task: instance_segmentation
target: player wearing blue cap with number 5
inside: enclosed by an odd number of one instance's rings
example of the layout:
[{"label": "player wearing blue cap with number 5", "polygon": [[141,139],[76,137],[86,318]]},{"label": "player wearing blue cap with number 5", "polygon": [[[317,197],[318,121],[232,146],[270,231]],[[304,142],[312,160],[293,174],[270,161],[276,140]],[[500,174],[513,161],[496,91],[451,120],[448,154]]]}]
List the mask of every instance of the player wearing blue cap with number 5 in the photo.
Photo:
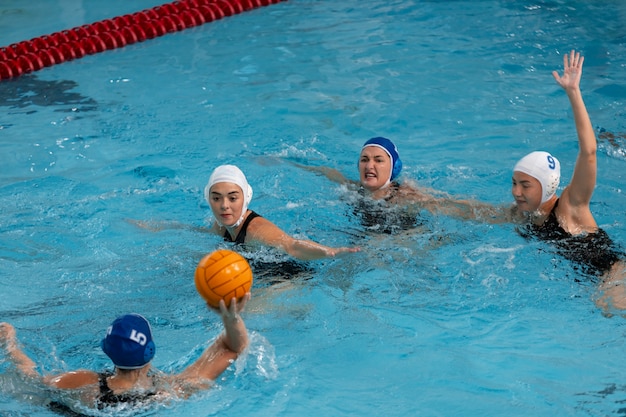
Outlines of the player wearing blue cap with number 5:
[{"label": "player wearing blue cap with number 5", "polygon": [[[166,374],[151,369],[151,363],[156,351],[149,322],[140,314],[128,314],[118,317],[108,328],[101,342],[101,349],[111,360],[115,366],[114,370],[99,373],[88,370],[78,370],[55,375],[41,375],[37,370],[37,365],[19,348],[14,327],[8,323],[0,323],[0,343],[22,376],[30,383],[41,383],[45,386],[65,391],[71,390],[81,399],[80,404],[67,403],[58,401],[51,402],[49,406],[54,410],[64,412],[81,412],[80,407],[103,409],[119,406],[128,407],[144,406],[154,401],[180,397],[185,398],[199,390],[209,388],[212,381],[228,368],[248,344],[247,330],[243,321],[239,315],[250,298],[249,292],[243,298],[232,300],[228,308],[221,299],[219,310],[225,330],[202,354],[198,359],[178,374]],[[66,400],[68,395],[59,395]]]}]

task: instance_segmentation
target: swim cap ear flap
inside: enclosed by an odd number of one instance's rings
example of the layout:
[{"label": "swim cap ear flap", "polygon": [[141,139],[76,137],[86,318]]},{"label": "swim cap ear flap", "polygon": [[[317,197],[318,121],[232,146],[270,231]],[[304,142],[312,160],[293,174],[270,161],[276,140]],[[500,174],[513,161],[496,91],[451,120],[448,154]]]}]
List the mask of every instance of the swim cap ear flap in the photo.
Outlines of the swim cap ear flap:
[{"label": "swim cap ear flap", "polygon": [[398,159],[394,161],[394,163],[392,171],[390,180],[392,181],[399,176],[403,166],[402,161],[401,161],[398,156]]},{"label": "swim cap ear flap", "polygon": [[245,208],[246,210],[251,201],[253,196],[253,191],[252,187],[248,184],[247,186],[247,190],[244,190],[245,198]]},{"label": "swim cap ear flap", "polygon": [[556,158],[549,153],[544,151],[535,151],[525,156],[515,165],[514,170],[531,176],[540,182],[542,189],[542,204],[551,199],[556,194],[560,181],[560,164],[557,158]]},{"label": "swim cap ear flap", "polygon": [[392,181],[398,177],[402,169],[403,165],[398,153],[397,148],[394,143],[390,140],[386,138],[382,137],[377,137],[369,139],[363,146],[362,149],[368,146],[376,146],[381,148],[386,151],[390,158],[392,163],[392,168],[390,176],[389,181]]},{"label": "swim cap ear flap", "polygon": [[151,361],[154,358],[156,350],[156,346],[152,340],[150,340],[146,345],[144,352],[144,361],[147,363]]}]

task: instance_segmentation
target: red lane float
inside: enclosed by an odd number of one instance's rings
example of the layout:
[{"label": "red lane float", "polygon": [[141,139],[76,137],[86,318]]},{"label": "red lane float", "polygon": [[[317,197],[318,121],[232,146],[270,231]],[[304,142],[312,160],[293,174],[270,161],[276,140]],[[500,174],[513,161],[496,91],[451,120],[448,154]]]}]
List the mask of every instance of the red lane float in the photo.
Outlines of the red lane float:
[{"label": "red lane float", "polygon": [[26,73],[37,71],[43,68],[92,54],[118,48],[196,26],[256,8],[281,2],[285,0],[179,0],[131,14],[116,17],[31,39],[0,48],[0,80],[14,78]]}]

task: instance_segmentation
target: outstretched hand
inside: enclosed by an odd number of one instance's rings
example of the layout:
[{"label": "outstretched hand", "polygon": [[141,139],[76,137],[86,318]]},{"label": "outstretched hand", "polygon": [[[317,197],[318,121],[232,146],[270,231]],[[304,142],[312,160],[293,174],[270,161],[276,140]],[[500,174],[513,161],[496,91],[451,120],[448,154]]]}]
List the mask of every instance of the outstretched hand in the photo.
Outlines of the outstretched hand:
[{"label": "outstretched hand", "polygon": [[247,332],[245,324],[239,315],[243,310],[251,297],[251,293],[247,292],[244,296],[238,299],[234,297],[231,299],[229,307],[227,309],[224,299],[220,300],[219,307],[220,313],[225,329],[224,342],[230,351],[237,353],[241,353],[248,343]]},{"label": "outstretched hand", "polygon": [[566,90],[579,89],[580,80],[582,75],[582,69],[584,58],[579,52],[572,50],[569,55],[565,54],[563,58],[564,66],[563,74],[561,77],[556,70],[552,74],[556,82],[564,89]]},{"label": "outstretched hand", "polygon": [[225,302],[222,298],[219,303],[219,312],[224,319],[234,318],[238,317],[236,316],[243,311],[247,303],[251,297],[251,293],[249,292],[242,297],[238,299],[234,297],[231,300],[230,304],[227,308]]},{"label": "outstretched hand", "polygon": [[40,376],[36,370],[36,365],[18,346],[15,328],[10,324],[3,321],[0,325],[0,344],[6,351],[10,358],[24,375],[28,377],[38,377]]},{"label": "outstretched hand", "polygon": [[0,324],[0,345],[6,346],[16,341],[16,332],[14,327],[8,323],[4,322]]},{"label": "outstretched hand", "polygon": [[360,252],[362,248],[358,247],[342,247],[338,248],[333,248],[330,252],[330,256],[334,257],[338,255],[353,253]]}]

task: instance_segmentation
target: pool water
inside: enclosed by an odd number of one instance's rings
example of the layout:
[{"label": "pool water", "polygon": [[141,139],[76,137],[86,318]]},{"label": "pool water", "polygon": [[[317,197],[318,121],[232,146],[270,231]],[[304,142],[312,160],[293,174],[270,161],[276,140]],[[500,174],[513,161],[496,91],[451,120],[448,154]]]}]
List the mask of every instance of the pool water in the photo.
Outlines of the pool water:
[{"label": "pool water", "polygon": [[[109,365],[98,344],[112,318],[134,310],[150,318],[158,347],[154,365],[167,372],[183,368],[222,330],[216,315],[206,311],[192,283],[195,266],[203,255],[225,245],[220,238],[183,227],[155,232],[137,227],[134,221],[170,222],[205,227],[212,219],[202,191],[214,166],[230,162],[243,168],[255,192],[251,208],[292,234],[333,246],[360,245],[361,253],[310,263],[314,272],[277,285],[258,279],[245,319],[252,338],[249,351],[217,381],[215,388],[191,399],[140,411],[139,415],[363,416],[484,416],[625,415],[626,371],[620,362],[626,348],[624,317],[606,315],[593,303],[598,287],[544,244],[521,238],[512,225],[491,225],[424,213],[420,228],[390,235],[367,232],[355,217],[345,188],[297,167],[293,162],[334,167],[354,180],[360,145],[371,136],[387,136],[396,142],[404,164],[403,179],[445,192],[497,204],[510,203],[511,166],[530,150],[546,149],[561,159],[563,183],[569,183],[578,147],[567,98],[550,74],[562,68],[562,55],[574,47],[585,55],[582,89],[595,128],[615,135],[614,141],[599,135],[598,180],[591,207],[598,223],[621,246],[626,245],[625,213],[626,133],[626,5],[616,1],[329,1],[290,0],[152,40],[58,65],[0,84],[0,286],[0,320],[13,323],[26,350],[48,372],[85,368],[100,370]],[[153,0],[93,2],[51,1],[43,5],[7,0],[0,7],[0,44],[4,45],[161,4]],[[23,384],[0,355],[0,416],[51,416],[42,404],[48,394]]]}]

